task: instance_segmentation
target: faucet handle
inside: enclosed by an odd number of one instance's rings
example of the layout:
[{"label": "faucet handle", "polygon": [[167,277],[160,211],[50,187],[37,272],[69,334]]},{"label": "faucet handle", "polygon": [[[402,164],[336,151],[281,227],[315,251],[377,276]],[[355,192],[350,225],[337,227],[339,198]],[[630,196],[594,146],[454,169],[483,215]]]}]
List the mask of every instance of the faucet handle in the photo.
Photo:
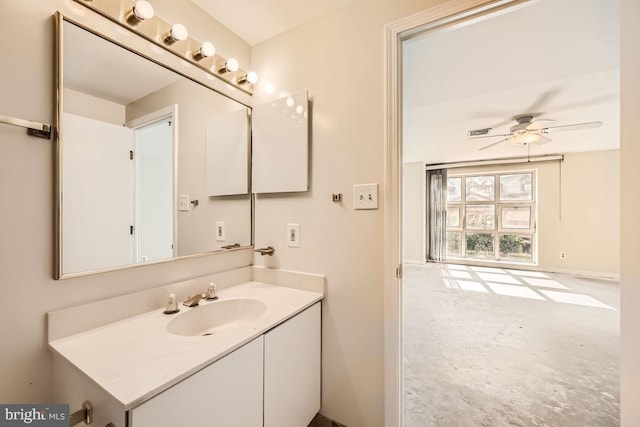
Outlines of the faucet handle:
[{"label": "faucet handle", "polygon": [[175,294],[172,293],[167,296],[168,300],[167,301],[167,305],[164,311],[164,314],[174,314],[180,311],[178,306],[177,299]]},{"label": "faucet handle", "polygon": [[188,295],[186,300],[184,302],[183,300],[183,305],[187,306],[188,307],[193,307],[198,306],[199,303],[201,299],[205,297],[205,294],[196,294],[192,296]]},{"label": "faucet handle", "polygon": [[205,296],[206,300],[214,300],[218,299],[217,294],[217,288],[216,284],[212,283],[209,283]]}]

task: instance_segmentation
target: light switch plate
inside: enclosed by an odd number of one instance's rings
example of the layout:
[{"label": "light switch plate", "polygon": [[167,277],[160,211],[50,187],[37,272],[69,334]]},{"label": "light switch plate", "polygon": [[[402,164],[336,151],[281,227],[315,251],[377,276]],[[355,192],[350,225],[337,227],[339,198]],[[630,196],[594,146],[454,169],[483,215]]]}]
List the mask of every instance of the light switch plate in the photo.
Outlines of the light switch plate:
[{"label": "light switch plate", "polygon": [[181,211],[189,211],[190,209],[190,196],[188,195],[179,195],[178,198],[178,210]]},{"label": "light switch plate", "polygon": [[299,224],[295,224],[289,223],[291,224],[287,224],[287,246],[292,247],[300,247],[300,229]]},{"label": "light switch plate", "polygon": [[353,190],[353,199],[354,209],[358,210],[361,209],[378,209],[378,184],[361,184],[359,185],[354,185]]},{"label": "light switch plate", "polygon": [[220,222],[216,222],[216,241],[225,241],[226,239],[226,231],[225,222],[223,221],[218,221]]}]

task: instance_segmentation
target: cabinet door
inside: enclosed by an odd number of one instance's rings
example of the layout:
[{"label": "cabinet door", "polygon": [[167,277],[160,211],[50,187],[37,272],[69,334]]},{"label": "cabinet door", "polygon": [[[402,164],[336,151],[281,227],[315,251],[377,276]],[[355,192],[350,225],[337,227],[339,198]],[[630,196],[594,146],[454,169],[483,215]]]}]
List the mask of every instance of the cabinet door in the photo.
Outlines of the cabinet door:
[{"label": "cabinet door", "polygon": [[259,337],[136,408],[131,411],[131,427],[258,427],[262,426],[263,410],[263,337]]},{"label": "cabinet door", "polygon": [[301,192],[308,191],[309,187],[308,173],[309,167],[309,129],[310,117],[308,92],[303,92],[263,104],[255,105],[252,110],[252,192],[258,193]]},{"label": "cabinet door", "polygon": [[320,408],[321,356],[321,317],[320,302],[316,304],[264,335],[264,427],[296,427],[307,426]]}]

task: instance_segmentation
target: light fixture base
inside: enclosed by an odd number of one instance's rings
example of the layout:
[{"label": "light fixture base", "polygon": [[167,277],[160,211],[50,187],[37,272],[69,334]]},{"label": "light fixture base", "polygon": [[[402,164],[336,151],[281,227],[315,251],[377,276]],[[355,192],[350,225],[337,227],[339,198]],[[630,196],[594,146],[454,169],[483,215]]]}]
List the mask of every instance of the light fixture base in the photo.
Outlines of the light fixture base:
[{"label": "light fixture base", "polygon": [[[76,2],[149,41],[159,47],[168,51],[195,66],[210,75],[215,77],[249,95],[253,95],[253,85],[239,84],[236,77],[248,73],[240,68],[230,71],[225,66],[225,72],[220,69],[219,64],[226,64],[230,58],[226,59],[214,53],[210,56],[202,55],[199,49],[203,44],[185,35],[184,40],[176,40],[170,33],[172,25],[154,15],[148,18],[144,16],[137,16],[131,5],[132,0],[73,0]],[[151,4],[145,0],[138,0],[134,3],[134,7],[139,3]],[[123,11],[130,11],[123,14]]]}]

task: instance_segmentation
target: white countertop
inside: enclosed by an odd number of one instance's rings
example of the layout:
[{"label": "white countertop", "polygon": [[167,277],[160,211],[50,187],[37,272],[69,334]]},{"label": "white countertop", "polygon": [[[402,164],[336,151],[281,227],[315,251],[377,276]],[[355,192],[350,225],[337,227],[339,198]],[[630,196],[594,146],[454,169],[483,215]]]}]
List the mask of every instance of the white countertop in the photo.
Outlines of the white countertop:
[{"label": "white countertop", "polygon": [[[54,341],[49,343],[52,349],[95,382],[121,404],[127,410],[138,405],[257,337],[323,298],[323,294],[258,282],[249,282],[221,290],[218,294],[220,300],[240,298],[258,299],[266,304],[266,312],[254,321],[223,329],[210,336],[182,336],[169,333],[166,328],[168,322],[190,310],[198,310],[199,307],[187,308],[180,303],[180,313],[173,315],[165,315],[162,308]],[[203,300],[201,306],[216,303]]]}]

